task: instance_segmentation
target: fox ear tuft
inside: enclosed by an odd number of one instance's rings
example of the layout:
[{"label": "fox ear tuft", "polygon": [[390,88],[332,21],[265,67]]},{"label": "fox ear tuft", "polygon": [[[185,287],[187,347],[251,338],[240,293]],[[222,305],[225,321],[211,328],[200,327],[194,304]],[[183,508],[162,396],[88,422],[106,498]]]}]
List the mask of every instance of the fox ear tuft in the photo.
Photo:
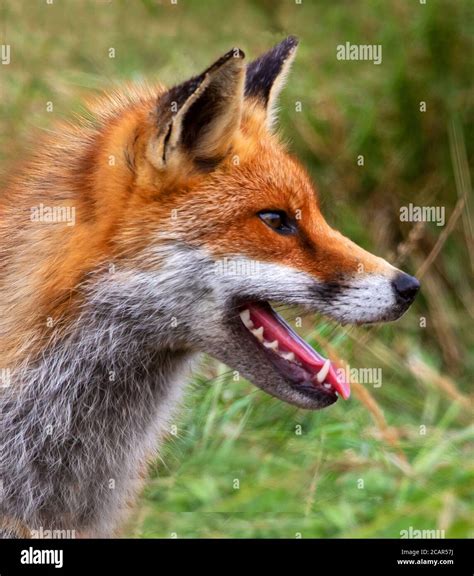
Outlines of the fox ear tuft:
[{"label": "fox ear tuft", "polygon": [[298,44],[298,39],[294,36],[289,36],[273,48],[252,62],[247,66],[245,92],[246,97],[255,99],[264,106],[267,112],[267,124],[270,128],[274,121],[276,101],[284,85],[288,73],[295,55]]},{"label": "fox ear tuft", "polygon": [[182,153],[189,155],[198,166],[211,166],[219,162],[229,150],[234,134],[240,125],[244,92],[245,76],[245,69],[243,61],[245,55],[240,49],[235,48],[224,55],[200,75],[172,88],[159,99],[157,107],[159,130],[158,139],[153,143],[152,160],[156,167],[163,168],[173,162],[174,158],[178,159]]}]

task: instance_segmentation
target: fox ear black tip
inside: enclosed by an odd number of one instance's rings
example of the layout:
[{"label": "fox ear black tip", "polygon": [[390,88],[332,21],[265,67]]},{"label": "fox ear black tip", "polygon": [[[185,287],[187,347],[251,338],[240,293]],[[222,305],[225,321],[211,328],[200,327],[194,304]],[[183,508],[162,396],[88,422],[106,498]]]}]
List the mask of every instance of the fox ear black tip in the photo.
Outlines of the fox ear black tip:
[{"label": "fox ear black tip", "polygon": [[289,35],[282,43],[286,45],[288,48],[292,50],[296,48],[299,44],[299,39],[298,37],[293,35]]},{"label": "fox ear black tip", "polygon": [[233,53],[233,57],[240,59],[244,59],[246,55],[245,56],[245,52],[241,49],[237,47],[234,47],[231,52]]}]

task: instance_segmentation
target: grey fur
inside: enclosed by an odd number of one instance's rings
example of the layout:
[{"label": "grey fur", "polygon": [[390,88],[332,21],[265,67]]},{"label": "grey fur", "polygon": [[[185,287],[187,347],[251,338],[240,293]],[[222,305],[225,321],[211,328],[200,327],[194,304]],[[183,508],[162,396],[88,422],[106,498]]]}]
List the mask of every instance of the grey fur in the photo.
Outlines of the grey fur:
[{"label": "grey fur", "polygon": [[14,370],[12,386],[0,396],[2,462],[0,473],[3,485],[0,516],[8,521],[20,521],[30,529],[66,529],[89,535],[110,535],[140,486],[139,469],[156,448],[158,438],[165,432],[172,408],[181,390],[185,371],[193,355],[191,351],[183,349],[171,350],[169,337],[158,338],[169,319],[147,309],[146,294],[139,304],[125,272],[117,278],[100,280],[97,289],[90,288],[87,303],[74,328],[37,358]]},{"label": "grey fur", "polygon": [[[321,299],[315,291],[316,281],[305,274],[276,264],[259,263],[259,274],[216,275],[215,262],[202,250],[166,241],[138,256],[143,272],[133,260],[111,273],[96,271],[82,287],[84,302],[80,316],[67,334],[56,333],[42,354],[15,368],[12,385],[0,394],[1,432],[1,459],[0,475],[3,485],[0,518],[22,522],[31,530],[64,529],[91,536],[111,536],[140,485],[139,470],[149,455],[155,452],[182,393],[186,369],[200,352],[208,352],[272,395],[300,407],[315,409],[328,405],[328,396],[315,397],[294,388],[271,364],[249,338],[237,315],[234,298],[277,300],[316,309],[327,308],[327,293]],[[383,311],[378,300],[365,299],[365,309],[358,311],[360,320]],[[387,308],[393,305],[387,283]],[[336,300],[332,315],[340,314]]]}]

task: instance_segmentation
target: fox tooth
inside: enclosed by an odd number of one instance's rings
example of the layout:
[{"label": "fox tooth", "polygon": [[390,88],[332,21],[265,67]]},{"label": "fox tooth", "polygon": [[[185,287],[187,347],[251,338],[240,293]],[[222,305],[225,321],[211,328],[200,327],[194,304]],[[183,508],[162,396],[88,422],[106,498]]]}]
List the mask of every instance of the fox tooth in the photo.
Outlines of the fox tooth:
[{"label": "fox tooth", "polygon": [[263,343],[264,347],[269,348],[267,349],[277,350],[278,348],[278,340],[274,340],[273,342],[269,342],[265,341]]},{"label": "fox tooth", "polygon": [[260,342],[263,342],[263,335],[264,329],[262,325],[260,328],[256,329],[252,329],[251,332]]},{"label": "fox tooth", "polygon": [[329,370],[331,363],[329,359],[327,359],[321,369],[316,376],[318,383],[323,383],[329,371]]},{"label": "fox tooth", "polygon": [[247,309],[240,312],[240,317],[242,321],[246,328],[250,330],[255,326],[250,318],[250,311]]},{"label": "fox tooth", "polygon": [[323,384],[324,388],[329,389],[333,388],[332,387],[329,383],[325,383]]},{"label": "fox tooth", "polygon": [[290,361],[294,361],[295,359],[295,354],[292,352],[288,352],[286,353],[282,353],[281,355],[285,360]]}]

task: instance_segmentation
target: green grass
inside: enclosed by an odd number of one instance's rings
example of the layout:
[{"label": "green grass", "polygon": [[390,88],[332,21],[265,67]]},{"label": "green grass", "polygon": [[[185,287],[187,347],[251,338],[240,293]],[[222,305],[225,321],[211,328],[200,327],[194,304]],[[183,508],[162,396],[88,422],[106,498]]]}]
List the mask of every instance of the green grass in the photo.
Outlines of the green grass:
[{"label": "green grass", "polygon": [[[31,131],[78,110],[84,94],[122,80],[148,78],[174,84],[201,70],[233,45],[240,45],[251,59],[290,33],[300,36],[301,46],[281,102],[281,130],[317,183],[328,220],[360,244],[422,278],[422,293],[409,313],[397,324],[378,328],[340,328],[320,318],[306,318],[304,333],[327,352],[327,341],[349,366],[382,368],[383,386],[357,385],[352,398],[317,414],[301,411],[270,398],[244,381],[235,382],[225,368],[209,360],[191,385],[184,409],[176,420],[177,434],[169,437],[125,533],[137,537],[355,537],[399,537],[402,529],[443,529],[448,537],[473,537],[473,437],[471,393],[474,370],[472,315],[472,227],[469,210],[470,176],[467,164],[473,153],[472,43],[473,15],[469,0],[419,3],[408,0],[353,2],[228,1],[135,2],[56,1],[52,6],[38,0],[27,4],[8,1],[0,3],[1,41],[11,45],[12,64],[0,67],[2,104],[0,126],[2,168],[7,168],[23,151]],[[399,222],[399,207],[409,204],[445,206],[447,227]],[[383,45],[383,64],[336,61],[336,45],[345,42]],[[48,100],[55,104],[52,114],[45,111]],[[427,102],[427,112],[419,112],[419,101]],[[364,155],[364,166],[357,166],[357,155]],[[116,49],[116,58],[108,58],[109,47]],[[295,112],[296,101],[302,102],[302,112]]]}]

